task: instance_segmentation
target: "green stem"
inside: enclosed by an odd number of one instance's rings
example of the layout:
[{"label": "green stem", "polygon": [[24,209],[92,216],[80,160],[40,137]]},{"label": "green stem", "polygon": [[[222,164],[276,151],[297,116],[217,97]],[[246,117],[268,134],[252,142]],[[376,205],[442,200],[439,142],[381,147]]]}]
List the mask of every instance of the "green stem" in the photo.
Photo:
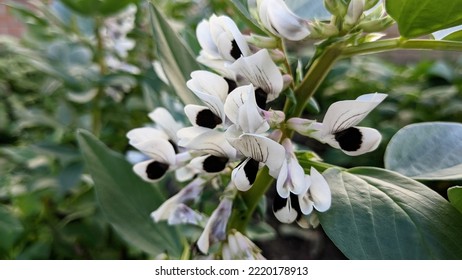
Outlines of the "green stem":
[{"label": "green stem", "polygon": [[377,53],[396,50],[404,50],[408,49],[417,50],[431,50],[454,51],[462,51],[462,42],[454,41],[437,40],[423,39],[409,39],[409,40],[402,38],[392,38],[373,42],[365,43],[357,46],[353,46],[343,49],[341,57],[343,58],[361,55]]},{"label": "green stem", "polygon": [[[97,19],[95,26],[95,33],[97,44],[95,55],[95,60],[99,66],[100,70],[100,76],[103,77],[107,72],[107,66],[105,60],[105,50],[103,38],[100,31],[103,24],[102,19]],[[92,116],[92,131],[95,136],[98,136],[100,133],[102,125],[102,119],[101,121],[102,116],[101,111],[102,110],[101,106],[102,98],[104,95],[104,86],[101,84],[99,84],[97,90],[97,95],[93,101]]]}]

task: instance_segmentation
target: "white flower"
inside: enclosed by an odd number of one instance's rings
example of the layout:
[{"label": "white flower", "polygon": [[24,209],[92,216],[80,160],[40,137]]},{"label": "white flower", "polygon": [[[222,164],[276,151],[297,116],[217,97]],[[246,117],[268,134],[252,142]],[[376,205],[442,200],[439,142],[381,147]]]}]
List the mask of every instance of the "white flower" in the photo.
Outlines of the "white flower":
[{"label": "white flower", "polygon": [[225,122],[226,118],[224,110],[224,103],[227,97],[229,86],[225,79],[218,75],[207,71],[195,71],[191,73],[191,78],[187,83],[187,87],[199,98],[207,105],[207,107],[196,105],[187,105],[185,108],[185,112],[192,124],[204,127],[213,128]]},{"label": "white flower", "polygon": [[234,124],[229,127],[225,133],[226,138],[230,144],[246,158],[243,162],[234,169],[232,173],[232,181],[239,190],[246,191],[252,186],[259,168],[259,163],[263,163],[269,168],[271,176],[276,177],[278,174],[282,163],[281,159],[285,157],[285,150],[280,144],[262,134],[269,129],[268,123],[261,113],[261,109],[257,107],[253,86],[249,85],[240,87],[231,92],[225,103],[225,111],[228,117]]},{"label": "white flower", "polygon": [[[329,107],[322,123],[314,122],[306,125],[304,129],[300,126],[293,126],[300,134],[312,137],[335,148],[340,149],[345,153],[352,156],[360,155],[375,150],[381,142],[381,134],[375,129],[355,126],[360,122],[380,103],[386,98],[387,94],[375,93],[373,94],[366,94],[359,97],[355,100],[348,100],[336,102]],[[296,120],[291,120],[292,124],[299,122]]]},{"label": "white flower", "polygon": [[266,103],[272,101],[277,98],[283,89],[284,85],[283,77],[279,69],[273,61],[266,49],[263,49],[250,56],[242,57],[228,67],[235,72],[237,76],[240,76],[254,85],[258,104],[260,108],[264,109]]},{"label": "white flower", "polygon": [[226,16],[220,16],[212,15],[208,20],[204,20],[199,23],[196,30],[196,36],[202,49],[200,53],[201,60],[215,60],[234,61],[242,56],[246,56],[251,54],[249,47],[244,37],[233,20]]},{"label": "white flower", "polygon": [[282,144],[285,149],[286,153],[285,159],[282,164],[277,180],[276,188],[278,193],[280,197],[285,198],[289,197],[290,193],[298,195],[304,193],[310,184],[309,180],[309,176],[305,176],[304,170],[303,169],[296,158],[293,150],[293,146],[290,140],[286,138]]},{"label": "white flower", "polygon": [[283,223],[291,223],[295,221],[302,227],[308,227],[308,222],[314,226],[315,221],[309,217],[306,220],[303,215],[307,216],[315,215],[314,208],[319,212],[325,212],[331,207],[331,192],[328,184],[325,179],[315,168],[311,167],[310,176],[305,175],[305,183],[308,189],[303,193],[296,195],[291,192],[287,198],[276,196],[273,202],[273,213],[278,220]]},{"label": "white flower", "polygon": [[315,209],[320,212],[325,212],[330,208],[331,204],[331,192],[328,184],[324,177],[313,167],[311,167],[310,174],[310,179],[307,178],[307,185],[309,180],[310,181],[308,190],[303,194],[298,195],[299,206],[300,204],[300,210],[304,215],[308,215],[312,213],[313,209]]},{"label": "white flower", "polygon": [[347,12],[345,18],[345,25],[351,28],[353,26],[356,24],[362,15],[364,11],[365,7],[365,0],[351,0],[349,4]]},{"label": "white flower", "polygon": [[214,210],[197,242],[197,247],[202,253],[207,254],[209,250],[210,245],[216,242],[221,241],[226,239],[226,228],[229,218],[231,214],[232,206],[232,199],[225,197],[221,201],[218,207]]},{"label": "white flower", "polygon": [[144,180],[150,182],[154,182],[159,180],[170,170],[189,159],[189,154],[177,154],[178,151],[176,131],[181,127],[181,124],[177,123],[165,108],[157,108],[148,115],[157,124],[157,128],[149,127],[138,128],[130,130],[127,134],[127,138],[129,138],[129,143],[151,159],[135,164],[133,168],[134,172]]},{"label": "white flower", "polygon": [[225,260],[266,260],[261,254],[261,250],[249,239],[236,230],[232,230],[232,232],[228,235],[227,242],[223,243],[222,254],[222,258]]},{"label": "white flower", "polygon": [[[178,207],[183,208],[182,204],[187,201],[196,199],[202,191],[205,182],[206,181],[200,178],[196,178],[179,192],[175,195],[170,198],[166,201],[156,210],[151,213],[151,218],[156,222],[167,220],[178,221],[179,210],[177,209]],[[195,221],[196,217],[194,217],[188,220],[194,219]]]},{"label": "white flower", "polygon": [[187,205],[181,203],[179,204],[178,204],[170,214],[168,220],[168,225],[189,224],[200,225],[204,219],[204,216],[187,206]]},{"label": "white flower", "polygon": [[266,29],[276,36],[285,38],[290,40],[297,41],[302,40],[311,34],[306,24],[306,21],[294,14],[287,6],[283,0],[257,0],[258,13],[262,24]]}]

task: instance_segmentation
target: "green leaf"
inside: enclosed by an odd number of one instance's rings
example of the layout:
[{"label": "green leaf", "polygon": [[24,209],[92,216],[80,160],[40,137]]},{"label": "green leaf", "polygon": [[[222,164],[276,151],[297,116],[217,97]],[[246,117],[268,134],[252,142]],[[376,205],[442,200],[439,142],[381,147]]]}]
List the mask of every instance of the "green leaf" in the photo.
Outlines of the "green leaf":
[{"label": "green leaf", "polygon": [[195,95],[187,88],[186,81],[190,79],[190,75],[192,71],[199,70],[201,69],[192,52],[178,36],[154,4],[150,3],[151,20],[151,24],[154,35],[155,41],[160,62],[171,86],[184,104],[198,104],[199,102]]},{"label": "green leaf", "polygon": [[429,34],[436,31],[462,24],[462,9],[459,8],[462,6],[462,0],[386,0],[386,10],[391,17],[396,20],[401,36],[408,38],[413,38]]},{"label": "green leaf", "polygon": [[125,160],[123,156],[110,150],[95,137],[88,132],[81,130],[76,135],[88,169],[95,183],[95,188],[98,202],[108,221],[125,240],[140,249],[154,256],[166,252],[173,258],[178,258],[181,254],[181,236],[177,230],[162,223],[154,223],[150,217],[150,213],[158,207],[164,200],[161,192],[135,175],[130,164]]},{"label": "green leaf", "polygon": [[230,2],[235,11],[239,14],[240,14],[241,18],[247,25],[253,31],[258,34],[265,34],[265,33],[261,28],[257,20],[252,16],[250,11],[249,10],[247,5],[247,1],[243,0],[231,0]]},{"label": "green leaf", "polygon": [[456,186],[448,189],[448,197],[451,204],[461,213],[462,213],[462,187],[460,186]]},{"label": "green leaf", "polygon": [[13,246],[15,241],[17,240],[19,236],[23,231],[22,225],[19,220],[6,206],[0,205],[0,257],[2,251],[8,251]]},{"label": "green leaf", "polygon": [[386,168],[416,179],[427,180],[451,180],[462,179],[462,140],[462,124],[455,123],[435,122],[408,125],[395,134],[389,143],[386,150],[384,159]]},{"label": "green leaf", "polygon": [[323,228],[329,237],[346,256],[351,259],[462,259],[462,217],[453,206],[441,196],[424,185],[416,181],[393,172],[376,168],[355,168],[345,172],[335,169],[329,169],[323,174],[332,190],[332,206],[327,212],[318,214]]},{"label": "green leaf", "polygon": [[124,8],[131,3],[137,3],[139,0],[96,0],[98,1],[92,0],[61,0],[63,3],[76,12],[86,16],[102,15],[107,16],[114,14],[120,11]]}]

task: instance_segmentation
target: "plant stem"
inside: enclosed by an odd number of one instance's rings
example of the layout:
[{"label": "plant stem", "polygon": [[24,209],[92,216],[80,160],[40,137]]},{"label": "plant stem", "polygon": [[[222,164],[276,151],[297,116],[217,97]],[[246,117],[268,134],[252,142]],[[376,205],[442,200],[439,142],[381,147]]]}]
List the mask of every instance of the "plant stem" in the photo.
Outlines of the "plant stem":
[{"label": "plant stem", "polygon": [[[97,47],[95,53],[95,60],[99,66],[100,70],[100,76],[103,77],[107,72],[107,66],[105,60],[105,51],[103,38],[100,31],[103,24],[102,19],[98,18],[95,25],[95,34],[97,42]],[[104,95],[104,85],[99,84],[97,90],[97,95],[93,101],[92,116],[92,131],[95,136],[99,136],[101,129],[102,125],[101,102]]]},{"label": "plant stem", "polygon": [[402,38],[393,38],[362,44],[357,46],[353,46],[343,49],[341,57],[343,58],[361,55],[377,53],[402,49],[403,50],[409,49],[418,50],[432,50],[455,51],[462,51],[462,42],[454,41],[437,40],[423,39],[409,39],[409,40]]}]

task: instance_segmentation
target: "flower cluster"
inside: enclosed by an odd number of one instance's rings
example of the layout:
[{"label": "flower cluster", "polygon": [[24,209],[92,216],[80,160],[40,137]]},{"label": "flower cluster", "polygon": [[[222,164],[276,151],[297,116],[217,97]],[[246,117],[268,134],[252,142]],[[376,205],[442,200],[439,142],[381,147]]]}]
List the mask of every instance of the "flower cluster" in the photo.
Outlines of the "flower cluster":
[{"label": "flower cluster", "polygon": [[[182,190],[168,200],[151,214],[155,222],[166,221],[170,224],[186,223],[198,225],[204,228],[196,244],[201,253],[208,253],[212,244],[225,240],[220,256],[227,258],[262,258],[260,252],[253,243],[234,229],[226,227],[232,212],[234,198],[241,192],[245,192],[253,187],[260,169],[266,167],[276,182],[277,195],[273,202],[273,211],[277,219],[285,224],[295,222],[304,227],[318,225],[316,213],[327,211],[331,204],[331,194],[328,182],[314,166],[302,166],[297,159],[293,142],[288,136],[293,131],[318,140],[353,156],[359,155],[376,149],[381,140],[380,133],[375,129],[357,126],[387,95],[378,93],[363,95],[354,100],[336,102],[330,106],[322,122],[299,118],[286,119],[284,112],[271,108],[271,102],[277,99],[292,81],[292,77],[278,66],[274,56],[279,50],[263,48],[249,43],[252,39],[241,33],[234,21],[230,17],[212,15],[208,20],[204,20],[197,26],[197,38],[202,49],[197,60],[213,71],[200,70],[192,72],[187,87],[201,100],[202,104],[188,104],[183,109],[191,125],[185,126],[174,119],[166,109],[158,108],[148,115],[157,125],[133,129],[127,135],[130,144],[146,155],[147,159],[134,165],[134,172],[148,182],[155,182],[162,179],[169,171],[174,171],[176,179],[181,182],[190,181]],[[311,35],[310,24],[290,11],[282,0],[257,0],[258,19],[266,30],[275,36],[291,40],[301,40]],[[223,192],[220,203],[209,217],[196,211],[186,204],[199,198],[207,183],[216,179],[219,183],[218,190]],[[264,41],[278,40],[272,36]]]}]

